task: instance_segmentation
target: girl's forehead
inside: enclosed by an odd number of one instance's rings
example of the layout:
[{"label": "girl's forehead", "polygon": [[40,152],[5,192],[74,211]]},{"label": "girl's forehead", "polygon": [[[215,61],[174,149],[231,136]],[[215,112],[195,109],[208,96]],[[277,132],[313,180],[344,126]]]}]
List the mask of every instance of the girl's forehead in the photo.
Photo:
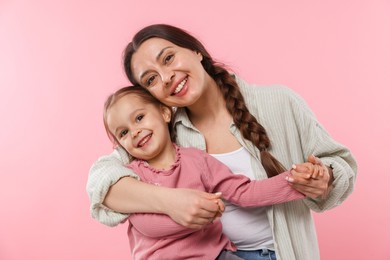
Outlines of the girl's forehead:
[{"label": "girl's forehead", "polygon": [[126,100],[137,100],[135,101],[143,100],[141,96],[135,93],[131,93],[131,92],[129,93],[125,93],[120,97],[117,99],[117,102],[124,102]]}]

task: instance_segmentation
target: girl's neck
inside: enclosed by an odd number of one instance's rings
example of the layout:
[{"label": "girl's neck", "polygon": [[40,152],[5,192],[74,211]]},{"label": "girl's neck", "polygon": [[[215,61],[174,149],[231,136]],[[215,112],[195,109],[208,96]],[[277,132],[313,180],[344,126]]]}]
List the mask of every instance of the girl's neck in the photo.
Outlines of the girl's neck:
[{"label": "girl's neck", "polygon": [[149,165],[156,169],[162,170],[164,169],[168,169],[175,163],[176,159],[176,148],[172,142],[169,142],[161,152],[156,156],[148,160],[145,160]]}]

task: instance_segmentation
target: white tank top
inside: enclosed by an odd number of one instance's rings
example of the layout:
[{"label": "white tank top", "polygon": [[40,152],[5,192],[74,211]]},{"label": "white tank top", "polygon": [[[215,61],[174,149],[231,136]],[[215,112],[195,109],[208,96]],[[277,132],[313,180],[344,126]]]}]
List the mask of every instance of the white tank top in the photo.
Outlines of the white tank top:
[{"label": "white tank top", "polygon": [[[223,233],[229,237],[232,242],[236,245],[239,250],[256,250],[265,248],[274,249],[272,231],[266,213],[266,207],[250,208],[241,208],[225,201],[226,208],[221,218],[221,220],[223,227]],[[231,171],[236,174],[242,174],[253,180],[255,179],[251,165],[249,152],[243,147],[242,147],[237,150],[232,152],[221,154],[210,154],[230,168]]]}]

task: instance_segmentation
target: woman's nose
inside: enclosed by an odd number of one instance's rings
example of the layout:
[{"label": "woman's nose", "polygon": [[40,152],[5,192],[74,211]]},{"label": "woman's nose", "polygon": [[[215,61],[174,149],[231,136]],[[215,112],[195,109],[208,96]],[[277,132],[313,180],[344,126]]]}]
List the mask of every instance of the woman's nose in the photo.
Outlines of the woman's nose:
[{"label": "woman's nose", "polygon": [[165,86],[169,86],[173,80],[175,76],[175,75],[174,71],[170,70],[166,70],[162,75],[162,79]]},{"label": "woman's nose", "polygon": [[143,130],[137,129],[135,131],[134,129],[131,133],[132,138],[134,138],[138,136],[142,131]]}]

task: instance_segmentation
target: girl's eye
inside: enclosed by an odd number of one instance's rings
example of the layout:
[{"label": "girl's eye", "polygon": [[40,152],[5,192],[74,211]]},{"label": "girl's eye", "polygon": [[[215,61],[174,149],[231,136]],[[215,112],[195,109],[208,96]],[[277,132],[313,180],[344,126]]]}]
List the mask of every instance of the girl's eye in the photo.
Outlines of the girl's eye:
[{"label": "girl's eye", "polygon": [[139,122],[143,119],[144,115],[138,115],[136,118],[136,122]]},{"label": "girl's eye", "polygon": [[156,77],[155,75],[152,76],[147,79],[146,85],[148,86],[152,85]]},{"label": "girl's eye", "polygon": [[128,130],[122,130],[120,133],[120,138],[124,137],[128,132]]}]

